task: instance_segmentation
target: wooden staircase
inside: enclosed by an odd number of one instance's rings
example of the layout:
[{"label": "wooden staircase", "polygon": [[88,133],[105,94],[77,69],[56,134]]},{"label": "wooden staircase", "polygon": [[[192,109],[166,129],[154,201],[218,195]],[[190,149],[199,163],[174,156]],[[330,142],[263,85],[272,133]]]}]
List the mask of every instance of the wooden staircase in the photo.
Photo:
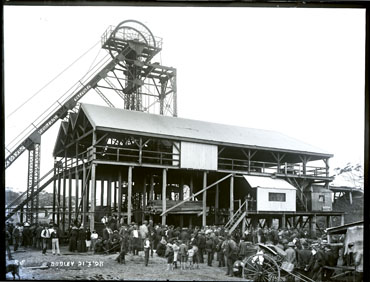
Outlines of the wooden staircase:
[{"label": "wooden staircase", "polygon": [[225,229],[227,229],[229,234],[231,234],[241,222],[245,217],[247,214],[247,207],[246,202],[247,204],[246,200],[239,208],[235,213],[229,220],[226,224],[225,227]]}]

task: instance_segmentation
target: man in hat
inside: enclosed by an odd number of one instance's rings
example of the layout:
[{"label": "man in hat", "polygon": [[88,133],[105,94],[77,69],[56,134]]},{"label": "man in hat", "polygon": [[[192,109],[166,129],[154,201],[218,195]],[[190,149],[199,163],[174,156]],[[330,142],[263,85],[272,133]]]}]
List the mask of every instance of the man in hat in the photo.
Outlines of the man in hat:
[{"label": "man in hat", "polygon": [[43,239],[43,247],[42,254],[46,255],[47,245],[48,247],[48,242],[50,238],[50,233],[49,229],[47,225],[46,226],[45,224],[44,229],[41,234],[41,236]]},{"label": "man in hat", "polygon": [[143,249],[145,237],[146,239],[149,236],[148,223],[146,220],[144,220],[142,225],[139,226],[139,231],[141,244],[140,248]]},{"label": "man in hat", "polygon": [[20,225],[21,224],[17,223],[13,231],[14,243],[14,252],[17,251],[20,243]]},{"label": "man in hat", "polygon": [[204,253],[206,245],[206,240],[203,229],[198,233],[197,240],[197,244],[196,244],[198,248],[198,253],[199,263],[204,263]]},{"label": "man in hat", "polygon": [[134,225],[134,227],[131,233],[132,241],[132,247],[133,255],[138,255],[141,244],[140,233],[139,233],[137,225]]},{"label": "man in hat", "polygon": [[320,244],[316,243],[315,243],[313,244],[312,245],[312,254],[309,265],[308,266],[305,270],[310,271],[310,275],[309,276],[312,280],[316,281],[320,279],[323,275],[322,274],[322,269],[325,265],[325,255]]},{"label": "man in hat", "polygon": [[214,244],[214,240],[211,237],[209,232],[207,235],[206,241],[206,245],[205,249],[207,253],[207,260],[208,266],[212,266],[213,254],[213,252],[215,248]]},{"label": "man in hat", "polygon": [[6,244],[6,250],[8,257],[9,260],[13,260],[13,258],[11,254],[11,251],[9,245],[10,245],[11,233],[9,232],[9,228],[10,227],[6,226],[6,242],[5,240]]},{"label": "man in hat", "polygon": [[[288,242],[287,246],[288,248],[284,251],[286,252],[286,256],[284,257],[284,261],[288,263],[289,263],[292,268],[292,270],[294,269],[296,262],[296,257],[295,246],[294,242]],[[288,276],[286,279],[287,282],[294,282],[294,277]]]},{"label": "man in hat", "polygon": [[240,239],[239,246],[239,250],[238,257],[241,261],[242,260],[247,256],[248,252],[248,248],[247,244],[245,240],[245,237],[243,237]]},{"label": "man in hat", "polygon": [[58,227],[57,224],[54,224],[54,226],[52,230],[51,231],[51,235],[50,235],[52,239],[52,252],[54,256],[57,252],[57,255],[60,255],[59,240],[60,236],[60,232]]},{"label": "man in hat", "polygon": [[290,263],[295,264],[296,262],[296,256],[295,249],[294,251],[295,246],[294,242],[288,242],[287,246],[288,248],[284,251],[286,252],[286,256],[285,256],[284,260]]},{"label": "man in hat", "polygon": [[237,247],[233,237],[230,237],[232,236],[228,234],[224,246],[224,253],[226,257],[227,263],[227,271],[226,275],[229,276],[233,276],[233,265],[237,258]]},{"label": "man in hat", "polygon": [[217,255],[217,259],[219,263],[218,267],[225,267],[225,263],[224,248],[224,238],[221,236],[219,236],[219,241],[216,247]]}]

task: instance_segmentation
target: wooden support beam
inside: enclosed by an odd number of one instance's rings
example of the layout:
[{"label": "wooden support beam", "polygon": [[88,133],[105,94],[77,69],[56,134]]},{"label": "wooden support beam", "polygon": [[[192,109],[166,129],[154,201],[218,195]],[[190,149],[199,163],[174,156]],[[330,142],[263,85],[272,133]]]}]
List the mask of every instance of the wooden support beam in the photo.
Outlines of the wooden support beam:
[{"label": "wooden support beam", "polygon": [[76,153],[75,160],[76,158],[75,176],[75,220],[77,220],[79,209],[78,211],[79,195],[79,175],[78,168],[79,164],[78,153],[78,142],[76,142]]},{"label": "wooden support beam", "polygon": [[77,139],[63,147],[61,150],[56,153],[56,155],[59,155],[60,154],[67,149],[75,144],[76,144],[82,139],[86,137],[92,133],[93,133],[93,129],[91,129],[91,130],[87,132],[81,136],[77,138]]},{"label": "wooden support beam", "polygon": [[108,179],[107,188],[107,204],[109,212],[110,215],[111,211],[111,206],[112,198],[111,200],[112,196],[111,192],[112,190],[112,183],[110,178]]},{"label": "wooden support beam", "polygon": [[[207,190],[211,188],[221,182],[232,176],[232,174],[229,174],[224,177],[210,185],[209,185],[203,189],[192,195],[192,193],[190,196],[179,203],[166,210],[165,212],[162,212],[161,216],[162,216],[177,207],[188,201],[194,197],[194,198],[200,194],[204,192],[204,190]],[[191,185],[190,189],[192,190],[193,182],[191,178],[190,186]]]},{"label": "wooden support beam", "polygon": [[113,204],[113,210],[116,211],[117,209],[117,181],[114,181],[114,191],[113,195],[114,193],[113,197],[114,195]]},{"label": "wooden support beam", "polygon": [[132,208],[132,171],[133,167],[131,166],[129,166],[128,169],[128,186],[127,203],[127,223],[130,224],[131,224]]},{"label": "wooden support beam", "polygon": [[106,133],[98,139],[95,143],[95,145],[97,145],[103,140],[107,137],[108,133]]},{"label": "wooden support beam", "polygon": [[139,143],[139,164],[142,164],[142,151],[143,145],[142,142],[143,144],[142,139],[140,136]]},{"label": "wooden support beam", "polygon": [[286,222],[286,215],[284,214],[282,214],[281,221],[281,228],[286,228],[287,227]]},{"label": "wooden support beam", "polygon": [[180,183],[179,199],[181,202],[183,199],[183,192],[184,182],[184,178],[183,174],[181,174]]},{"label": "wooden support beam", "polygon": [[153,201],[154,199],[154,175],[152,174],[150,174],[150,187],[149,200]]},{"label": "wooden support beam", "polygon": [[62,220],[62,231],[65,232],[65,215],[64,211],[66,210],[66,177],[67,163],[67,159],[65,154],[65,159],[63,171],[62,175],[63,179],[63,202],[62,209],[63,207]]},{"label": "wooden support beam", "polygon": [[327,159],[323,159],[324,163],[325,163],[326,173],[326,177],[329,177],[329,158],[325,158]]},{"label": "wooden support beam", "polygon": [[326,216],[326,228],[330,228],[331,226],[331,217],[330,216]]},{"label": "wooden support beam", "polygon": [[95,212],[96,202],[96,198],[95,194],[96,190],[96,164],[92,162],[91,167],[92,165],[91,170],[91,204],[89,212],[90,230],[94,230],[95,228],[94,226],[95,222],[94,218]]},{"label": "wooden support beam", "polygon": [[218,224],[218,217],[219,201],[219,186],[217,183],[216,187],[215,198],[215,224]]},{"label": "wooden support beam", "polygon": [[[193,175],[191,174],[190,178],[190,182],[189,187],[190,185],[189,189],[190,187],[190,197],[194,196],[193,195],[194,187],[193,179]],[[194,198],[191,199],[194,200]]]},{"label": "wooden support beam", "polygon": [[144,222],[145,218],[145,214],[147,203],[147,187],[146,189],[147,183],[147,179],[144,175],[143,182],[143,198],[142,215],[142,222]]},{"label": "wooden support beam", "polygon": [[68,186],[69,189],[68,194],[69,198],[68,209],[68,228],[71,224],[72,212],[73,207],[72,206],[72,172],[72,168],[70,168],[69,171],[69,181]]},{"label": "wooden support beam", "polygon": [[104,190],[105,182],[106,181],[102,180],[100,182],[100,206],[103,207],[104,205]]},{"label": "wooden support beam", "polygon": [[203,173],[203,189],[202,206],[202,226],[205,227],[206,225],[206,208],[207,194],[207,190],[205,189],[207,186],[207,173],[205,170]]},{"label": "wooden support beam", "polygon": [[289,224],[289,227],[293,227],[290,220],[290,217],[286,217],[286,222],[288,227]]},{"label": "wooden support beam", "polygon": [[[301,228],[304,228],[306,225],[308,221],[309,223],[310,217],[307,217],[303,224],[302,223]],[[302,215],[302,219],[303,221],[303,217]]]},{"label": "wooden support beam", "polygon": [[82,193],[81,198],[82,196],[82,222],[83,226],[86,226],[86,221],[87,203],[87,187],[86,170],[86,163],[83,163],[83,171],[82,184],[82,188],[85,192],[86,193]]},{"label": "wooden support beam", "polygon": [[120,218],[122,214],[122,173],[121,168],[118,172],[118,218]]},{"label": "wooden support beam", "polygon": [[166,196],[167,178],[167,171],[168,170],[164,169],[162,171],[162,211],[163,211],[161,215],[162,217],[162,225],[165,225],[166,223]]},{"label": "wooden support beam", "polygon": [[57,191],[56,190],[57,178],[55,176],[56,176],[56,172],[57,168],[56,167],[57,163],[56,162],[56,158],[54,158],[54,168],[53,172],[54,176],[53,184],[53,213],[52,220],[53,218],[53,223],[56,223],[55,217],[56,213],[56,195]]},{"label": "wooden support beam", "polygon": [[234,214],[234,175],[231,175],[230,180],[230,211],[229,209],[230,218],[232,218]]}]

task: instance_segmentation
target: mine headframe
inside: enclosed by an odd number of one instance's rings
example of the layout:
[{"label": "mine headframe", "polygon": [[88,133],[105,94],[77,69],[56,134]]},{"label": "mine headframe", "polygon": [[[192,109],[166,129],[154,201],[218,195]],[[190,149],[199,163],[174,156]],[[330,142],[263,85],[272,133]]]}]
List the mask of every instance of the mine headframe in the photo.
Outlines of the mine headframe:
[{"label": "mine headframe", "polygon": [[162,39],[154,36],[150,30],[143,24],[135,20],[127,20],[122,22],[116,27],[110,26],[103,34],[101,40],[102,48],[108,51],[111,57],[109,61],[104,61],[102,65],[97,64],[85,80],[81,79],[78,83],[79,87],[72,92],[65,99],[65,94],[52,105],[12,141],[6,147],[5,169],[9,167],[24,151],[29,150],[27,189],[27,202],[26,219],[31,222],[37,221],[38,207],[38,188],[40,180],[40,170],[41,136],[60,119],[68,120],[70,116],[76,113],[79,107],[78,101],[93,89],[111,107],[115,107],[103,92],[113,91],[123,99],[123,107],[126,109],[153,113],[163,115],[177,116],[176,68],[166,67],[157,62],[151,63],[152,58],[162,50]]}]

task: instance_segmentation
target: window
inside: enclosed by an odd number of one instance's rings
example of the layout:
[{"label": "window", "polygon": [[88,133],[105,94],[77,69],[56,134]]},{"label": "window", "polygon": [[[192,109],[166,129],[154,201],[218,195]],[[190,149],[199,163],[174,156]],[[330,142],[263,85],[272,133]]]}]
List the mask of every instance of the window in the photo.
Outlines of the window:
[{"label": "window", "polygon": [[286,194],[284,193],[274,193],[270,192],[269,195],[269,201],[285,202],[286,200]]},{"label": "window", "polygon": [[319,195],[318,202],[325,203],[325,196],[323,195]]}]

